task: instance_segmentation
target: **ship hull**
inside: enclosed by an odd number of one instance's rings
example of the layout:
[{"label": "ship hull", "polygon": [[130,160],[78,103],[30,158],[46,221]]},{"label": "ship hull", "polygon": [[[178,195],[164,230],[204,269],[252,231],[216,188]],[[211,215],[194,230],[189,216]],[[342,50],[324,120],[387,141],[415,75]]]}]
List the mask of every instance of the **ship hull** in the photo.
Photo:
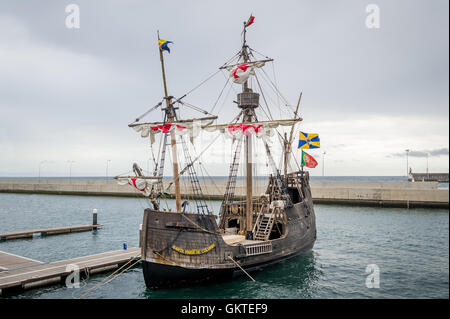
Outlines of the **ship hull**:
[{"label": "ship hull", "polygon": [[308,180],[305,180],[302,186],[300,199],[284,209],[285,222],[282,236],[264,241],[240,241],[236,243],[230,242],[223,234],[216,221],[216,216],[190,213],[178,213],[145,209],[141,237],[142,260],[144,277],[147,287],[152,289],[187,285],[204,282],[229,280],[244,273],[241,268],[250,273],[302,254],[312,249],[316,239],[316,228],[315,215]]},{"label": "ship hull", "polygon": [[[146,287],[153,289],[177,287],[188,286],[198,284],[203,284],[215,282],[222,282],[230,280],[237,277],[245,276],[245,273],[238,267],[227,269],[199,269],[188,268],[172,265],[167,265],[155,262],[143,261],[142,265]],[[313,248],[314,242],[308,246],[292,254],[257,263],[244,266],[243,269],[249,274],[260,271],[284,261],[292,259],[308,252]]]}]

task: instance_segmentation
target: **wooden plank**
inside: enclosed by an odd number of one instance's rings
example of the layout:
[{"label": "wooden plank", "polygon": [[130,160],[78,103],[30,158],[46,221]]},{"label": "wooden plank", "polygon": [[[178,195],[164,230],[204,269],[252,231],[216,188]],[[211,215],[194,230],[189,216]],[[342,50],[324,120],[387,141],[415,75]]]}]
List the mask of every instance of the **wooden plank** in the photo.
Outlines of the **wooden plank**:
[{"label": "wooden plank", "polygon": [[[43,264],[38,264],[23,268],[10,269],[0,272],[0,292],[6,288],[17,287],[28,288],[35,287],[39,284],[44,285],[56,282],[50,279],[63,278],[71,273],[67,265],[77,265],[80,271],[97,272],[106,271],[110,270],[112,266],[122,264],[139,255],[141,251],[139,247],[135,247],[124,250],[119,250],[106,252],[98,254]],[[30,283],[35,283],[34,285]]]},{"label": "wooden plank", "polygon": [[81,225],[67,226],[51,228],[29,230],[12,232],[0,234],[0,240],[6,240],[24,238],[32,238],[33,234],[52,235],[67,233],[74,232],[88,231],[99,228],[104,225],[100,224],[97,224],[95,225]]},{"label": "wooden plank", "polygon": [[30,266],[33,265],[42,264],[41,262],[36,260],[20,256],[10,253],[2,251],[0,251],[0,271],[7,271],[10,269]]}]

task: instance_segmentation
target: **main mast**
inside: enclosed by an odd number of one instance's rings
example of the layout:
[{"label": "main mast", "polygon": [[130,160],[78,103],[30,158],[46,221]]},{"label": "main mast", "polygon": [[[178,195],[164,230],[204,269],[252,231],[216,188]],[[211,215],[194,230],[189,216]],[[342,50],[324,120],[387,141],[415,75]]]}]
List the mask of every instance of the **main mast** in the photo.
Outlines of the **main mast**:
[{"label": "main mast", "polygon": [[[246,239],[251,240],[253,239],[253,215],[252,192],[252,180],[253,182],[252,173],[253,168],[252,161],[252,139],[251,135],[245,135],[244,140],[244,149],[246,168]],[[243,111],[243,122],[252,122],[255,117],[254,110],[259,104],[259,93],[253,93],[251,89],[248,88],[248,80],[242,84],[242,93],[238,94],[238,105]],[[248,49],[246,42],[246,26],[244,22],[243,39],[243,43],[241,53],[244,63],[248,63],[250,61]]]},{"label": "main mast", "polygon": [[[178,161],[177,155],[176,140],[175,132],[172,130],[170,131],[171,141],[172,156],[173,168],[173,178],[175,187],[176,205],[176,209],[178,213],[181,213],[181,197],[179,176]],[[168,96],[167,86],[165,73],[163,51],[161,48],[159,49],[163,80],[166,105],[165,111],[166,113],[167,122],[170,123],[175,122],[176,118],[175,110],[171,102],[173,96]],[[158,42],[160,39],[158,30],[158,32]],[[163,147],[167,147],[164,144]]]}]

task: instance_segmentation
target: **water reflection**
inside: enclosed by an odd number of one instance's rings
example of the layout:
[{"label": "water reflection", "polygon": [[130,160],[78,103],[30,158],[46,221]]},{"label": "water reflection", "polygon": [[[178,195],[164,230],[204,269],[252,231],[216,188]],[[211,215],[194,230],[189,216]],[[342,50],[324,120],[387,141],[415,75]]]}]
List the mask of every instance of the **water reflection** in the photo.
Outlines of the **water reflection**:
[{"label": "water reflection", "polygon": [[154,290],[146,289],[139,295],[145,298],[151,299],[158,298],[313,298],[317,293],[319,280],[323,277],[323,273],[317,261],[317,253],[310,251],[302,255],[289,260],[284,261],[252,274],[256,282],[251,281],[248,277],[244,276],[225,282],[213,282],[194,285],[187,287]]}]

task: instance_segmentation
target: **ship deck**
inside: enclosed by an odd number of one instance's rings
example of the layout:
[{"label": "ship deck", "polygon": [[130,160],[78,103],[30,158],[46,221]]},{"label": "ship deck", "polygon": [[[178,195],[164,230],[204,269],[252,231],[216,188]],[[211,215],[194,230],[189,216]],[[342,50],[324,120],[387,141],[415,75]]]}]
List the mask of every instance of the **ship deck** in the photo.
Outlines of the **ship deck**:
[{"label": "ship deck", "polygon": [[222,237],[226,244],[231,246],[244,245],[250,245],[255,244],[262,243],[265,241],[255,240],[246,240],[244,235],[222,235]]}]

